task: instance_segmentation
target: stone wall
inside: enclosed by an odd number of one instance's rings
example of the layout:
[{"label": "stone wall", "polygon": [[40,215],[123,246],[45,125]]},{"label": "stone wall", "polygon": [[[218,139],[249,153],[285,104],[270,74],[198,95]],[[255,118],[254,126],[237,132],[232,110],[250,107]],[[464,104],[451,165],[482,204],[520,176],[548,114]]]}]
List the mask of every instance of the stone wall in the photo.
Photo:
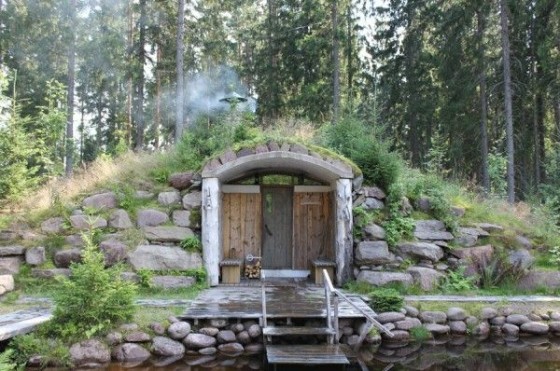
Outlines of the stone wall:
[{"label": "stone wall", "polygon": [[[171,188],[160,192],[137,190],[132,196],[135,202],[146,206],[140,208],[132,215],[118,205],[124,201],[114,191],[104,191],[84,198],[71,210],[70,215],[56,215],[42,221],[37,228],[31,228],[26,224],[14,224],[10,229],[0,231],[0,277],[13,275],[18,273],[22,264],[26,264],[32,267],[32,275],[39,278],[51,278],[57,275],[70,275],[69,266],[74,262],[79,262],[84,244],[81,234],[87,231],[93,231],[100,236],[100,249],[104,254],[107,267],[123,262],[129,266],[131,271],[124,274],[126,279],[139,280],[135,272],[139,270],[166,271],[197,269],[202,267],[202,257],[200,252],[186,250],[179,245],[187,238],[200,235],[200,215],[201,195],[193,181],[194,173],[182,173],[171,176],[170,181]],[[155,276],[152,281],[152,286],[166,288],[188,287],[195,282],[192,277],[172,276]],[[13,284],[3,285],[0,279],[0,294],[13,289]]]},{"label": "stone wall", "polygon": [[[448,211],[456,216],[460,225],[453,234],[443,222],[435,219],[414,221],[413,238],[400,242],[390,248],[386,240],[386,232],[381,225],[373,223],[368,224],[355,234],[354,247],[354,277],[357,281],[364,282],[377,286],[398,283],[408,286],[415,284],[425,291],[429,291],[435,288],[440,280],[450,271],[455,271],[460,267],[464,267],[466,275],[476,274],[476,262],[490,261],[496,251],[491,244],[491,237],[502,238],[506,232],[502,226],[488,223],[462,223],[461,218],[465,212],[463,208],[453,207]],[[521,235],[515,235],[507,249],[507,258],[511,263],[519,266],[530,277],[534,275],[530,270],[534,260],[532,253],[534,247],[529,239]],[[378,187],[363,187],[354,191],[354,207],[359,207],[371,211],[385,209],[386,194]],[[419,199],[413,207],[408,200],[404,199],[401,206],[405,215],[415,209],[429,215],[431,208],[429,199]],[[560,276],[555,272],[548,273],[538,272],[547,278],[538,277],[555,287],[560,287]],[[524,288],[534,288],[539,283],[536,278],[526,278],[522,280]]]}]

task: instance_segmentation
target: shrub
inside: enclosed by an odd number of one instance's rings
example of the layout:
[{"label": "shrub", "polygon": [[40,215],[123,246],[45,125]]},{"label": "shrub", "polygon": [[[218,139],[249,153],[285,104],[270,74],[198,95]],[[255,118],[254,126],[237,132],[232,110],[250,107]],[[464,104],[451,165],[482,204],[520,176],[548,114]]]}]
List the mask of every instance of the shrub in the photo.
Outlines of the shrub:
[{"label": "shrub", "polygon": [[[39,327],[39,331],[34,333],[14,337],[11,341],[8,349],[13,352],[11,358],[18,366],[25,365],[30,357],[38,354],[43,357],[42,362],[43,366],[53,363],[62,367],[69,366],[70,362],[69,348],[59,339],[48,339],[43,336],[44,327]],[[14,370],[16,367],[7,369],[8,370]],[[2,370],[1,365],[0,370]]]},{"label": "shrub", "polygon": [[454,271],[449,271],[440,283],[440,287],[443,292],[453,292],[474,290],[476,288],[475,283],[477,277],[473,276],[469,277],[465,275],[465,267],[461,267]]},{"label": "shrub", "polygon": [[200,239],[196,236],[189,236],[180,242],[180,247],[187,251],[194,252],[202,252],[202,245]]},{"label": "shrub", "polygon": [[513,264],[511,263],[507,254],[504,250],[497,250],[489,260],[484,256],[480,258],[473,258],[473,264],[476,270],[478,277],[478,283],[481,288],[488,289],[495,288],[504,284],[508,285],[516,283],[524,274],[524,270],[520,264]]},{"label": "shrub", "polygon": [[363,171],[365,183],[378,185],[384,189],[389,189],[390,185],[397,181],[404,163],[397,154],[389,151],[388,144],[382,140],[380,131],[353,117],[346,117],[335,125],[326,125],[323,130],[321,137],[321,144],[338,152],[355,162]]},{"label": "shrub", "polygon": [[72,275],[68,278],[62,278],[60,287],[55,291],[54,299],[55,307],[53,314],[53,319],[49,324],[49,333],[55,337],[68,338],[86,333],[91,336],[119,323],[130,319],[134,311],[133,301],[136,290],[135,285],[120,278],[120,270],[116,268],[105,269],[104,259],[103,255],[92,242],[90,236],[84,235],[85,248],[83,252],[83,263],[71,265]]},{"label": "shrub", "polygon": [[370,307],[377,312],[382,312],[397,311],[401,309],[404,303],[404,299],[402,295],[396,290],[391,288],[376,288],[369,293],[370,300]]},{"label": "shrub", "polygon": [[11,371],[16,369],[17,365],[13,362],[14,352],[12,349],[8,349],[1,353],[0,354],[0,371]]},{"label": "shrub", "polygon": [[414,342],[423,342],[431,338],[432,337],[431,333],[427,328],[423,326],[418,326],[420,327],[414,327],[410,329],[410,335]]}]

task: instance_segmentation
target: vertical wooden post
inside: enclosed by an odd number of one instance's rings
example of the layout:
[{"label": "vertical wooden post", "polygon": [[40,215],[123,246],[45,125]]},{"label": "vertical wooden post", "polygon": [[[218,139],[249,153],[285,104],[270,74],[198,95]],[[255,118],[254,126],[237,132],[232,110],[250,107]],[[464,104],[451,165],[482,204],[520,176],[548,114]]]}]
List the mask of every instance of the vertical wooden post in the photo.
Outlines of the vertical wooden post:
[{"label": "vertical wooden post", "polygon": [[218,178],[204,178],[202,185],[202,236],[203,256],[204,266],[208,275],[208,283],[212,286],[218,285],[219,281],[219,263],[221,259],[221,226],[220,215],[221,207],[220,182]]},{"label": "vertical wooden post", "polygon": [[334,305],[334,320],[333,327],[334,325],[335,334],[334,343],[338,345],[340,337],[339,330],[339,307],[338,309],[339,303],[339,299],[337,294],[335,291],[333,301],[334,299],[333,307]]},{"label": "vertical wooden post", "polygon": [[336,219],[335,240],[336,246],[335,250],[336,256],[336,275],[337,285],[341,285],[350,279],[351,273],[351,265],[353,254],[353,243],[352,230],[353,226],[352,205],[352,183],[350,179],[338,179],[336,182]]},{"label": "vertical wooden post", "polygon": [[[326,301],[327,319],[327,325],[328,329],[332,329],[333,328],[332,324],[331,303],[331,292],[328,286],[327,282],[326,281],[324,285],[325,287],[325,297]],[[329,334],[328,338],[328,342],[329,344],[333,344],[333,336]]]}]

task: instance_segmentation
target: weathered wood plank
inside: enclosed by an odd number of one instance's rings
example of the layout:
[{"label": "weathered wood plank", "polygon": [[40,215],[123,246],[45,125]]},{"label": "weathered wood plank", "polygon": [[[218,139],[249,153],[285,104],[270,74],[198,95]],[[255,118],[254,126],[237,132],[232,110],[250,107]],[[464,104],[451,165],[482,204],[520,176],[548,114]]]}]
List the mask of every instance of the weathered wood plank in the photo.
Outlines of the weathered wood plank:
[{"label": "weathered wood plank", "polygon": [[263,329],[263,335],[268,336],[275,336],[298,335],[304,336],[311,335],[334,335],[335,333],[334,329],[331,329],[323,327],[299,327],[301,326],[294,327],[290,326],[288,327],[267,327]]},{"label": "weathered wood plank", "polygon": [[[185,319],[238,318],[249,319],[259,319],[262,315],[261,288],[260,286],[221,286],[202,291],[186,310],[181,317]],[[325,299],[323,288],[315,287],[294,287],[280,286],[280,287],[266,287],[267,301],[267,318],[326,318]],[[339,318],[366,318],[361,312],[345,301],[339,301]],[[376,313],[358,296],[349,295],[349,299],[360,309],[374,317]]]},{"label": "weathered wood plank", "polygon": [[272,364],[321,364],[349,364],[349,360],[346,356],[345,351],[338,345],[299,345],[295,346],[289,345],[267,345],[266,348],[268,362]]}]

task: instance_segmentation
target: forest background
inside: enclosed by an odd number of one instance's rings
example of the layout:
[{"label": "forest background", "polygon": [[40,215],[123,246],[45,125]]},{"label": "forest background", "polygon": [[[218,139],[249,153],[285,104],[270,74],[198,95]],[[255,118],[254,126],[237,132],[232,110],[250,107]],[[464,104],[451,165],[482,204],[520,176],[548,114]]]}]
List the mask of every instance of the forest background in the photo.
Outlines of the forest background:
[{"label": "forest background", "polygon": [[434,171],[447,178],[460,180],[482,193],[548,204],[560,214],[560,3],[556,0],[296,0],[204,0],[0,0],[0,58],[2,87],[0,125],[0,199],[11,201],[21,198],[33,187],[82,167],[102,156],[116,156],[131,149],[157,151],[168,148],[196,125],[211,125],[226,107],[219,100],[234,93],[255,98],[253,124],[267,129],[276,125],[341,125],[349,116],[374,130],[413,167]]}]

